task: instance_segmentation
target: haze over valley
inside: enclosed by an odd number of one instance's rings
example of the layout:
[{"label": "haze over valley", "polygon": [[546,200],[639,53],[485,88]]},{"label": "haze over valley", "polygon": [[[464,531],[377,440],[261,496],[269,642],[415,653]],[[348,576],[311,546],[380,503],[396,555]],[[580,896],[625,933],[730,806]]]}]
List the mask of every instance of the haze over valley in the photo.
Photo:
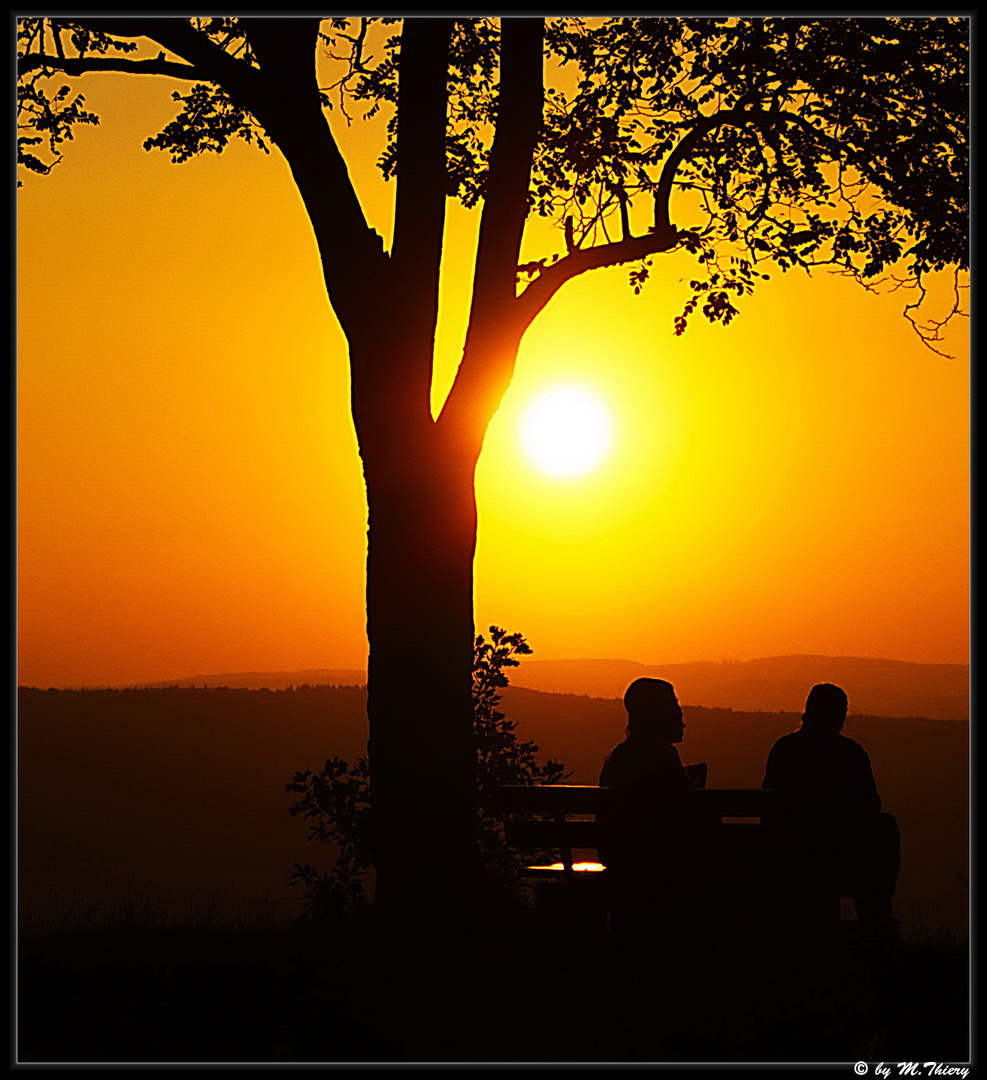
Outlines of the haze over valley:
[{"label": "haze over valley", "polygon": [[[767,658],[748,661],[701,661],[680,664],[650,665],[628,660],[544,660],[525,658],[511,673],[511,685],[550,693],[575,694],[603,698],[619,698],[632,680],[642,677],[662,678],[672,682],[683,705],[755,711],[798,711],[810,686],[820,682],[834,682],[848,691],[851,713],[875,716],[907,716],[962,720],[969,719],[969,666],[957,664],[921,664],[879,659],[799,655]],[[247,672],[193,676],[147,685],[282,689],[303,685],[365,685],[366,671],[354,669],[311,669],[291,672]]]}]

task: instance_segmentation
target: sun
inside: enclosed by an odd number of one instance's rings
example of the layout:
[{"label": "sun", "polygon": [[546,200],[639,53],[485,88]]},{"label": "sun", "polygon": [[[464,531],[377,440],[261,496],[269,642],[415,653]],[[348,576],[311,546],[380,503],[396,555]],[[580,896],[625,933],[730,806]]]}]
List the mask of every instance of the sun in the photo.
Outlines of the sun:
[{"label": "sun", "polygon": [[607,455],[612,444],[612,427],[610,411],[601,397],[589,389],[577,386],[556,386],[544,391],[531,401],[522,414],[520,425],[520,440],[526,456],[535,468],[547,476],[560,479],[570,479],[585,475],[600,465]]}]

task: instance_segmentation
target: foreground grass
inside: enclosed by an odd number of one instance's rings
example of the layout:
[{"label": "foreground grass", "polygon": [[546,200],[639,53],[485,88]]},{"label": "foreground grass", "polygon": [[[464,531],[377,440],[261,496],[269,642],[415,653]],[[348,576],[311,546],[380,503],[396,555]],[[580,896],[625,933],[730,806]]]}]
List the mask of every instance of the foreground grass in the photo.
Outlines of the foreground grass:
[{"label": "foreground grass", "polygon": [[645,939],[534,924],[517,914],[471,931],[412,927],[398,933],[365,919],[317,924],[288,919],[273,906],[222,905],[221,898],[160,908],[135,895],[133,905],[76,912],[84,924],[38,924],[21,945],[18,1060],[26,1062],[536,1062],[799,1062],[903,1060],[968,1060],[968,954],[962,944],[908,940],[895,949],[870,949],[851,923],[827,934],[655,932]]},{"label": "foreground grass", "polygon": [[63,935],[115,930],[143,931],[169,929],[248,932],[286,927],[298,918],[295,906],[267,897],[246,897],[231,893],[200,891],[181,896],[169,896],[154,892],[136,883],[107,892],[101,897],[56,893],[39,900],[33,899],[22,903],[17,914],[20,939],[25,943]]}]

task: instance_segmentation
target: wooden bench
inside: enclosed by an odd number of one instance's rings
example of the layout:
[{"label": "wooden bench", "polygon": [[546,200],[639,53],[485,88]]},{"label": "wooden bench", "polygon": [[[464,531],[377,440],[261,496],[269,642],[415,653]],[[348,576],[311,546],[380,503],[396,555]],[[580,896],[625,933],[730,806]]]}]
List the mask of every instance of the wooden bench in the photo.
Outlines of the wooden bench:
[{"label": "wooden bench", "polygon": [[[520,852],[545,852],[558,861],[519,866],[519,877],[540,882],[562,882],[568,889],[538,889],[539,910],[564,904],[566,910],[582,910],[588,919],[597,923],[606,917],[607,896],[606,871],[598,857],[601,827],[595,816],[605,812],[612,794],[610,789],[586,785],[503,786],[496,791],[492,808],[501,813],[506,841]],[[763,816],[778,804],[779,793],[761,789],[699,789],[682,793],[681,801],[715,828],[722,866],[723,886],[732,913],[746,919],[761,910],[769,921],[779,916],[770,899],[774,895],[783,906],[784,887],[770,877],[775,870],[768,831],[759,827]],[[839,896],[820,897],[820,908],[828,918],[839,915]],[[674,813],[677,796],[672,796],[665,805]]]},{"label": "wooden bench", "polygon": [[[501,786],[496,793],[497,809],[503,813],[505,834],[508,843],[520,850],[557,851],[562,861],[554,866],[533,866],[522,868],[519,873],[527,877],[555,877],[594,871],[581,868],[580,861],[574,858],[573,851],[598,851],[600,835],[596,815],[604,812],[610,792],[607,788],[585,785]],[[682,799],[709,821],[718,819],[729,833],[731,842],[752,839],[751,831],[775,803],[777,792],[759,789],[697,789],[683,793]],[[587,860],[584,866],[594,865],[601,872],[598,860]]]}]

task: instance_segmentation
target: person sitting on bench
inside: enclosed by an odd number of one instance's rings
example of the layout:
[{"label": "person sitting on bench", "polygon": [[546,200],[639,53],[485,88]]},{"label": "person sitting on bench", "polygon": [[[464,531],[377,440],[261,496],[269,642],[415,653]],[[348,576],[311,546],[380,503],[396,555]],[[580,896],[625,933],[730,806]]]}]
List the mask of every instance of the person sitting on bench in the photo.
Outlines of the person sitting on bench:
[{"label": "person sitting on bench", "polygon": [[835,894],[853,898],[859,923],[893,933],[897,926],[891,905],[900,863],[900,839],[895,819],[883,811],[867,753],[857,742],[841,734],[848,710],[847,694],[838,686],[819,683],[808,694],[800,729],[779,739],[770,752],[762,787],[778,790],[784,796],[775,814],[764,823],[775,829],[781,843],[782,872],[790,871],[797,888],[801,884],[811,893],[820,885]]},{"label": "person sitting on bench", "polygon": [[601,828],[599,857],[607,867],[618,908],[626,913],[636,911],[644,918],[653,918],[655,905],[678,894],[687,878],[695,884],[707,859],[704,841],[713,830],[688,803],[688,793],[706,785],[706,764],[683,767],[675,744],[682,742],[685,726],[673,686],[664,680],[643,678],[631,683],[623,698],[628,717],[625,739],[607,756],[600,775],[600,786],[610,789],[606,810],[596,816]]},{"label": "person sitting on bench", "polygon": [[685,729],[683,715],[672,685],[664,680],[641,677],[630,685],[624,695],[624,705],[628,715],[625,740],[616,746],[605,760],[600,777],[600,786],[618,788],[636,787],[650,792],[680,790],[705,786],[706,764],[684,768],[674,744],[682,742]]}]

